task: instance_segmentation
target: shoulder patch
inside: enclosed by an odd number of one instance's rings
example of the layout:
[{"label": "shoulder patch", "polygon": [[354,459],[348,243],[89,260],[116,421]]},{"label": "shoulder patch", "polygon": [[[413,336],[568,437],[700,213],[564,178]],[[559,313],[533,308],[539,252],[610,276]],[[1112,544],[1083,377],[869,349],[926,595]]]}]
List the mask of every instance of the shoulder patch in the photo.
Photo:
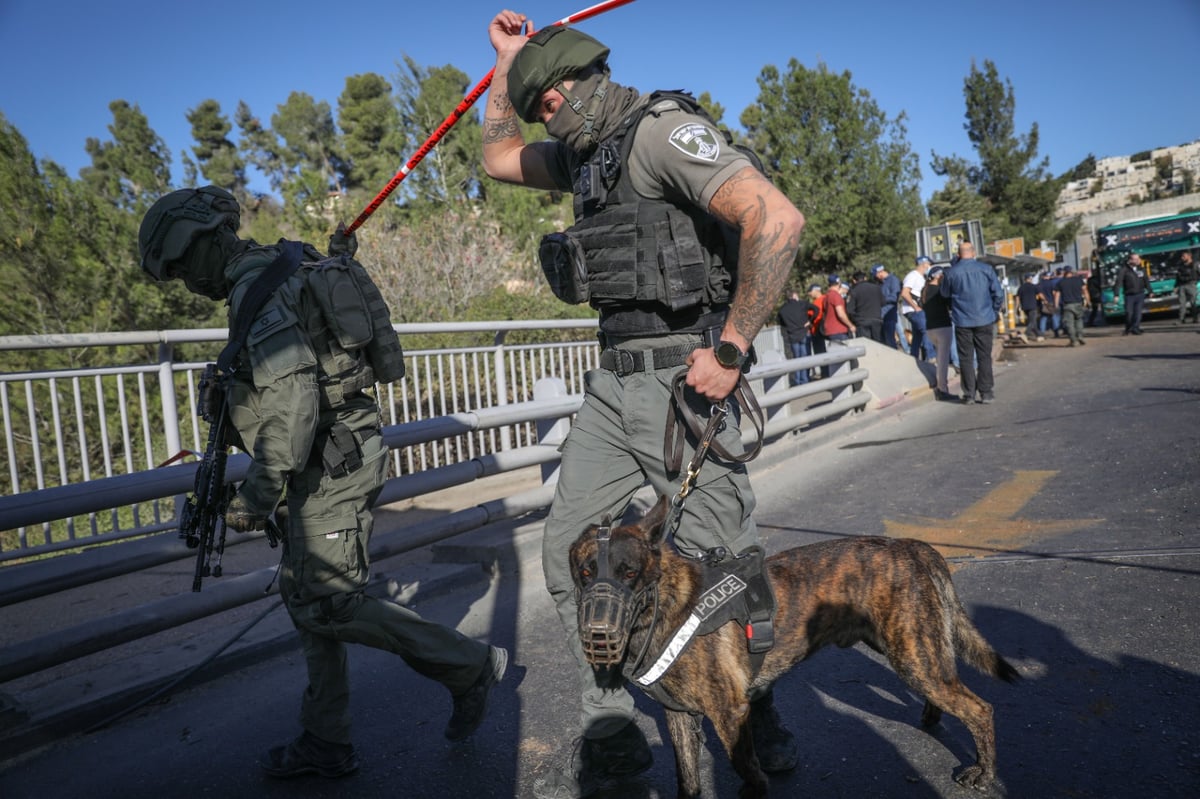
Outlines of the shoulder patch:
[{"label": "shoulder patch", "polygon": [[281,308],[277,306],[271,306],[260,313],[253,322],[248,336],[249,340],[258,341],[264,338],[277,329],[283,326],[289,321],[285,316]]},{"label": "shoulder patch", "polygon": [[707,125],[697,122],[691,122],[680,126],[674,129],[668,139],[671,145],[687,155],[702,161],[715,162],[720,152],[720,138]]}]

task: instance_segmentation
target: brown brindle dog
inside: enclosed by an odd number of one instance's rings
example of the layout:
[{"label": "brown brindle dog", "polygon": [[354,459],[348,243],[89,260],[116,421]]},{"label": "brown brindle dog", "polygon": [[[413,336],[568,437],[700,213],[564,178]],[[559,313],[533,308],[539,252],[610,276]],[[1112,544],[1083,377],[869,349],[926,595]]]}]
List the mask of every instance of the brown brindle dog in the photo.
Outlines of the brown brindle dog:
[{"label": "brown brindle dog", "polygon": [[[749,691],[764,687],[827,644],[847,647],[861,641],[886,656],[899,676],[926,699],[921,723],[932,727],[945,710],[962,720],[974,738],[979,758],[955,778],[964,785],[984,790],[995,781],[995,740],[992,707],[965,687],[957,675],[956,657],[994,677],[1013,683],[1020,675],[985,640],[964,611],[953,586],[946,562],[931,546],[917,540],[876,537],[853,537],[792,548],[765,559],[776,603],[773,646],[754,675],[744,630],[734,621],[709,634],[696,637],[657,682],[682,711],[663,707],[676,756],[679,796],[694,797],[700,794],[699,754],[702,741],[696,712],[709,718],[743,784],[740,797],[765,797],[769,785],[755,753],[751,736]],[[662,541],[669,500],[665,496],[636,524],[610,528],[610,539],[601,548],[595,525],[580,536],[569,552],[575,584],[581,592],[580,630],[585,652],[601,678],[621,679],[619,661],[647,651],[653,661],[691,615],[702,591],[701,563],[680,556]],[[618,607],[624,603],[631,611],[622,622]],[[600,550],[606,550],[606,563],[597,562]],[[613,602],[618,593],[629,600]]]}]

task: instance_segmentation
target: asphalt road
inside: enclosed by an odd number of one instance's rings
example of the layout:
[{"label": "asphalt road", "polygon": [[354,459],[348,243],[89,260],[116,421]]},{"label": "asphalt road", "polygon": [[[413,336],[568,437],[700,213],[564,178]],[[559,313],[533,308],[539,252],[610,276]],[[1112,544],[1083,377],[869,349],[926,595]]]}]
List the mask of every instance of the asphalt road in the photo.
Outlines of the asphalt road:
[{"label": "asphalt road", "polygon": [[[1122,337],[1119,329],[1095,330],[1086,347],[1069,349],[1057,341],[1009,351],[997,370],[997,403],[983,407],[909,400],[866,426],[847,425],[845,435],[753,475],[760,504],[755,514],[769,552],[834,536],[877,534],[919,537],[937,545],[951,560],[959,593],[980,629],[1026,678],[1018,685],[998,684],[962,667],[967,684],[995,707],[1000,778],[1009,797],[1200,797],[1200,466],[1200,329],[1155,320],[1142,337]],[[577,721],[575,692],[564,666],[560,629],[542,585],[536,548],[525,548],[511,567],[488,580],[415,606],[424,614],[512,649],[513,663],[481,730],[468,743],[450,744],[441,737],[451,702],[439,686],[415,675],[393,657],[364,647],[352,650],[356,743],[363,766],[358,775],[335,782],[313,777],[279,784],[259,774],[256,757],[295,734],[304,666],[295,648],[177,693],[109,725],[0,763],[0,797],[76,797],[530,797],[534,781],[570,754]],[[953,797],[974,795],[953,783],[952,774],[975,758],[965,727],[949,716],[930,735],[919,727],[921,703],[877,657],[859,648],[821,652],[779,681],[776,703],[801,742],[801,766],[771,780],[773,795],[828,797]],[[658,709],[642,696],[640,722],[655,750],[655,768],[614,794],[626,799],[674,795],[673,758]],[[739,782],[711,733],[708,796],[735,797]]]}]

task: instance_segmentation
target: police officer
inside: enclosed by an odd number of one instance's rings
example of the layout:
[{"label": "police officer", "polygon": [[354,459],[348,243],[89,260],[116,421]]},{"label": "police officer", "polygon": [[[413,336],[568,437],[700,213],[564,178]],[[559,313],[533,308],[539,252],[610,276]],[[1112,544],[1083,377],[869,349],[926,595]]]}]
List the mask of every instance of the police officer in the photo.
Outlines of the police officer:
[{"label": "police officer", "polygon": [[[581,532],[609,512],[617,518],[646,480],[661,494],[674,495],[680,484],[664,465],[663,435],[673,376],[686,366],[695,409],[701,416],[735,389],[754,338],[781,295],[798,247],[804,217],[687,97],[642,94],[610,80],[606,46],[567,26],[536,31],[525,15],[504,10],[491,21],[488,35],[498,55],[484,118],[482,164],[492,178],[533,188],[574,192],[576,225],[542,243],[542,265],[557,296],[570,302],[587,301],[600,312],[601,368],[588,374],[585,400],[564,446],[556,494],[544,529],[544,573],[578,665],[581,684],[583,740],[578,764],[538,789],[547,796],[582,795],[604,780],[641,772],[651,765],[649,747],[633,719],[634,701],[624,689],[599,688],[579,642],[575,593],[568,565],[568,548]],[[759,542],[751,514],[756,502],[744,467],[708,459],[685,505],[674,543],[686,555],[697,556],[718,546],[736,554]],[[752,702],[751,719],[759,759],[767,771],[792,769],[797,761],[794,737],[781,726],[768,694]],[[542,122],[553,141],[525,143],[517,121]],[[730,423],[717,440],[731,452],[742,451],[737,423]]]},{"label": "police officer", "polygon": [[[236,328],[242,303],[252,303],[259,277],[293,255],[292,273],[260,305],[228,382],[231,420],[251,461],[245,480],[227,509],[226,524],[237,532],[261,528],[287,494],[277,516],[286,518],[280,592],[301,640],[308,668],[308,684],[301,701],[301,734],[293,742],[271,749],[260,764],[274,778],[313,773],[341,778],[359,767],[351,740],[346,643],[360,643],[397,654],[417,672],[441,683],[452,693],[453,711],[444,735],[454,741],[472,734],[483,718],[490,689],[504,675],[508,653],[426,620],[401,605],[367,595],[369,541],[373,522],[371,508],[387,475],[387,448],[381,436],[379,407],[371,393],[376,377],[387,382],[404,374],[402,356],[384,301],[353,256],[356,240],[335,233],[330,249],[342,255],[328,260],[308,244],[300,250],[288,241],[267,247],[237,237],[241,209],[232,194],[213,186],[172,192],[159,199],[148,211],[139,230],[141,268],[156,280],[182,279],[190,291],[217,300],[228,300],[231,331]],[[361,308],[332,299],[359,296],[370,298]],[[332,291],[338,281],[355,280],[356,291]]]}]

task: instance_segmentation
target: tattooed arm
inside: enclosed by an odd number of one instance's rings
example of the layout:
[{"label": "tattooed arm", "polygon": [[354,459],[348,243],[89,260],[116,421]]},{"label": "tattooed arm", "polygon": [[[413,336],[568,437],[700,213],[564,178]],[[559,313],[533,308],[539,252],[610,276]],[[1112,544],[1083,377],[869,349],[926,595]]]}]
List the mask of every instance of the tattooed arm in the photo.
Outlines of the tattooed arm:
[{"label": "tattooed arm", "polygon": [[[781,296],[792,267],[805,221],[803,216],[784,195],[754,168],[748,166],[735,174],[717,190],[709,204],[709,210],[717,217],[741,230],[737,288],[721,337],[746,352]],[[689,359],[688,384],[712,401],[721,401],[735,388],[738,377],[737,370],[724,368],[716,362],[712,349],[697,349]]]},{"label": "tattooed arm", "polygon": [[526,144],[519,125],[519,121],[508,95],[507,78],[513,59],[534,29],[525,15],[506,10],[499,13],[489,25],[489,37],[498,54],[484,114],[482,141],[483,166],[488,176],[501,181],[545,189],[557,188],[551,179],[546,164],[548,156],[547,151],[553,148],[553,143],[543,142]]}]

